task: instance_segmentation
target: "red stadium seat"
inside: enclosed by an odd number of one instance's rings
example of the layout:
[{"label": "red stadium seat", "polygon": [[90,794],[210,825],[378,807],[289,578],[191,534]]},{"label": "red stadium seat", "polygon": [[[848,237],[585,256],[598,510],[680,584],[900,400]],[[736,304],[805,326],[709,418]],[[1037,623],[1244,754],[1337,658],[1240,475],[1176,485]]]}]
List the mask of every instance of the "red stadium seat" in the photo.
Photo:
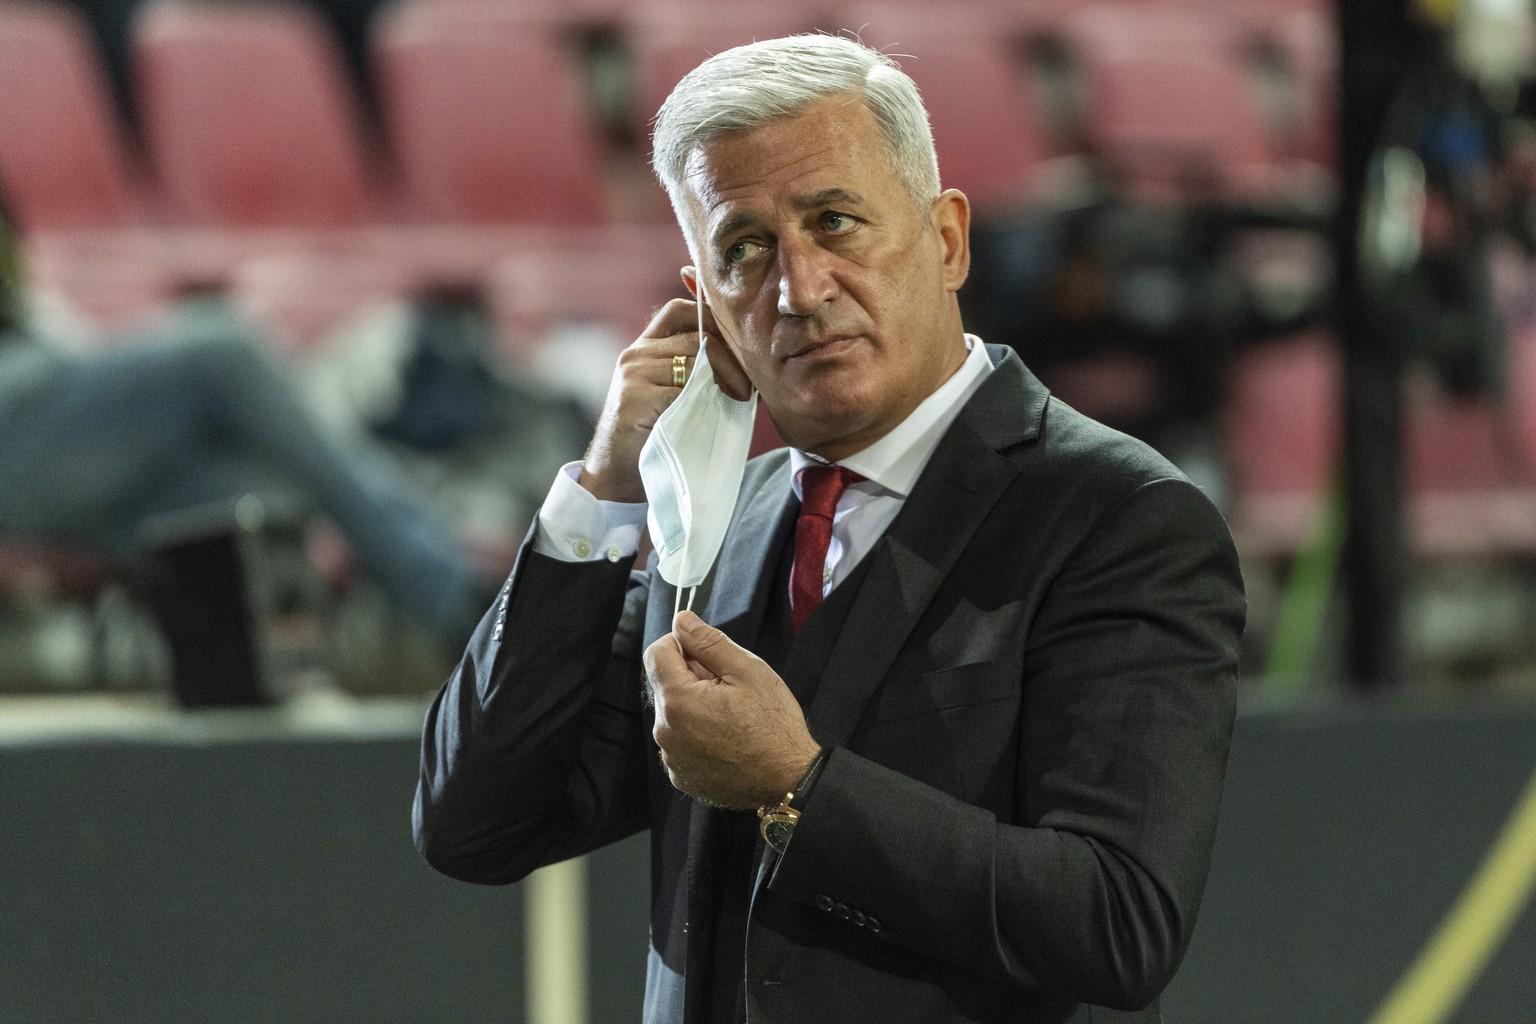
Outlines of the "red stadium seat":
[{"label": "red stadium seat", "polygon": [[291,354],[308,352],[330,340],[335,333],[367,310],[407,296],[414,283],[404,255],[384,249],[343,253],[285,251],[255,257],[240,264],[230,278],[230,295],[236,306],[264,328],[264,334],[281,350]]},{"label": "red stadium seat", "polygon": [[516,358],[528,360],[559,327],[599,325],[612,330],[625,344],[639,335],[656,310],[669,299],[686,295],[678,271],[690,262],[683,238],[675,225],[635,225],[564,233],[506,256],[488,276],[488,295],[506,347]]},{"label": "red stadium seat", "polygon": [[438,3],[406,3],[389,12],[375,34],[374,46],[386,119],[403,173],[411,212],[422,219],[471,223],[594,224],[610,219],[603,150],[596,120],[588,104],[574,46],[568,46],[557,25],[507,9]]},{"label": "red stadium seat", "polygon": [[315,14],[291,5],[160,0],[142,10],[132,32],[144,126],[158,175],[179,216],[192,223],[232,227],[343,227],[361,224],[377,216],[377,198],[371,184],[359,132],[355,100],[348,91],[339,54]]},{"label": "red stadium seat", "polygon": [[1085,8],[1062,21],[1062,38],[1081,75],[1083,139],[1089,154],[1097,157],[1120,185],[1138,198],[1172,201],[1265,194],[1273,185],[1276,168],[1250,81],[1238,57],[1236,26],[1211,12],[1194,12],[1161,5],[1105,4]]},{"label": "red stadium seat", "polygon": [[864,43],[897,56],[901,68],[916,82],[929,113],[944,186],[962,189],[979,206],[1002,205],[1028,196],[1047,148],[1042,119],[1022,57],[1022,38],[1013,34],[1024,22],[1005,21],[991,8],[934,8],[928,5],[879,4],[845,9],[844,26],[857,30]]},{"label": "red stadium seat", "polygon": [[1536,328],[1526,324],[1521,330],[1512,332],[1509,361],[1510,377],[1508,402],[1509,420],[1526,476],[1525,483],[1536,489]]},{"label": "red stadium seat", "polygon": [[817,29],[817,17],[807,5],[730,2],[709,4],[674,0],[657,0],[635,4],[625,22],[631,50],[635,85],[631,112],[638,132],[648,136],[650,122],[677,82],[707,57],[740,44]]},{"label": "red stadium seat", "polygon": [[1312,523],[1338,471],[1340,455],[1341,365],[1336,343],[1329,336],[1318,334],[1265,344],[1245,351],[1235,360],[1228,374],[1229,395],[1224,416],[1224,437],[1236,499],[1233,520],[1234,531],[1247,549],[1272,552],[1294,551]]},{"label": "red stadium seat", "polygon": [[1509,399],[1452,400],[1441,394],[1433,380],[1419,379],[1410,382],[1404,438],[1404,467],[1414,539],[1423,553],[1495,554],[1536,552],[1536,451],[1522,421],[1525,416],[1517,403],[1525,399],[1518,381]]},{"label": "red stadium seat", "polygon": [[13,215],[27,232],[88,228],[116,228],[134,219],[141,211],[142,189],[124,148],[95,51],[84,22],[75,10],[54,4],[8,1],[0,4],[0,158],[0,184]]},{"label": "red stadium seat", "polygon": [[153,228],[101,231],[68,231],[39,233],[25,240],[29,289],[46,301],[59,301],[95,342],[115,342],[132,336],[134,329],[166,312],[187,280],[181,275],[172,238]]},{"label": "red stadium seat", "polygon": [[1336,160],[1338,47],[1337,28],[1328,11],[1300,9],[1292,12],[1265,28],[1265,34],[1285,59],[1293,83],[1296,127],[1294,139],[1287,153],[1332,171]]},{"label": "red stadium seat", "polygon": [[[1536,335],[1526,332],[1511,339],[1511,393],[1501,400],[1453,401],[1440,394],[1434,381],[1415,375],[1405,389],[1403,455],[1408,527],[1416,551],[1428,555],[1536,552],[1536,390]],[[1239,357],[1230,373],[1225,435],[1236,497],[1231,523],[1244,549],[1256,554],[1290,554],[1297,550],[1316,521],[1326,493],[1341,471],[1342,358],[1333,342],[1319,335],[1255,347]]]}]

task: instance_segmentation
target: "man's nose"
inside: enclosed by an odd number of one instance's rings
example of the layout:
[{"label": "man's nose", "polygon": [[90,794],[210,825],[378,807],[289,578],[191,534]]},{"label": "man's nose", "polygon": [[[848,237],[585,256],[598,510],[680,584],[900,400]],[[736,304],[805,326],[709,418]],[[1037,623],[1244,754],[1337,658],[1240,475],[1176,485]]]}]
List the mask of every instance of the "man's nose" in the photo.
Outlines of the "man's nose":
[{"label": "man's nose", "polygon": [[835,297],[839,288],[832,271],[832,253],[811,241],[793,236],[787,239],[781,238],[778,250],[779,288],[778,313],[788,316],[809,316]]}]

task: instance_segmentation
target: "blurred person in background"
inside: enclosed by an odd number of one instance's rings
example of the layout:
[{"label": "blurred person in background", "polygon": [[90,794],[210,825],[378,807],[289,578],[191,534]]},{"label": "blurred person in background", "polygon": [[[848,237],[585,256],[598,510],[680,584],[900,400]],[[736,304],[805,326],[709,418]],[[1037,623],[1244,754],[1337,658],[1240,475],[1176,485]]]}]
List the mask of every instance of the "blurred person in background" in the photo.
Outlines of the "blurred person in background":
[{"label": "blurred person in background", "polygon": [[99,348],[82,348],[49,334],[30,313],[17,233],[0,217],[0,539],[62,542],[98,553],[120,566],[133,567],[145,556],[143,528],[154,516],[193,509],[255,493],[298,497],[324,513],[343,534],[360,564],[402,614],[429,627],[447,645],[463,644],[496,587],[444,518],[387,454],[361,433],[351,436],[323,427],[254,331],[217,298],[188,299],[158,324]]},{"label": "blurred person in background", "polygon": [[[367,306],[302,358],[301,385],[317,417],[340,430],[366,433],[390,452],[488,558],[499,557],[505,570],[544,497],[551,477],[566,461],[581,456],[594,419],[578,397],[525,373],[508,358],[486,296],[475,286],[443,283]],[[585,364],[581,353],[561,353],[570,363]]]}]

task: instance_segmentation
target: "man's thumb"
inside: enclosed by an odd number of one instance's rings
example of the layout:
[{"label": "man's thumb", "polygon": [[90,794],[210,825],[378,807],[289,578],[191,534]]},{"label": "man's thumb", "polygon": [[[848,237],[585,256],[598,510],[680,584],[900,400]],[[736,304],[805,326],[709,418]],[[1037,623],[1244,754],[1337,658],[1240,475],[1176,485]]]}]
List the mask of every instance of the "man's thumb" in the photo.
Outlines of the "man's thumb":
[{"label": "man's thumb", "polygon": [[678,612],[674,622],[674,631],[685,656],[718,676],[724,676],[736,663],[740,656],[746,653],[721,631],[707,624],[694,613],[688,610]]}]

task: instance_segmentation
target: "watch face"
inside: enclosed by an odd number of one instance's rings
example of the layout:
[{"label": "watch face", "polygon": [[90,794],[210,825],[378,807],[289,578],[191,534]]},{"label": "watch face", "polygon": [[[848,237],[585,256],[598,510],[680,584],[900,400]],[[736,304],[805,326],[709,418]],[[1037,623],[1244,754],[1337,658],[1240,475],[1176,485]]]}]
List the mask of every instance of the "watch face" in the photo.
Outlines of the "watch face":
[{"label": "watch face", "polygon": [[767,844],[782,854],[793,834],[795,822],[792,818],[773,816],[764,821],[762,833]]}]

